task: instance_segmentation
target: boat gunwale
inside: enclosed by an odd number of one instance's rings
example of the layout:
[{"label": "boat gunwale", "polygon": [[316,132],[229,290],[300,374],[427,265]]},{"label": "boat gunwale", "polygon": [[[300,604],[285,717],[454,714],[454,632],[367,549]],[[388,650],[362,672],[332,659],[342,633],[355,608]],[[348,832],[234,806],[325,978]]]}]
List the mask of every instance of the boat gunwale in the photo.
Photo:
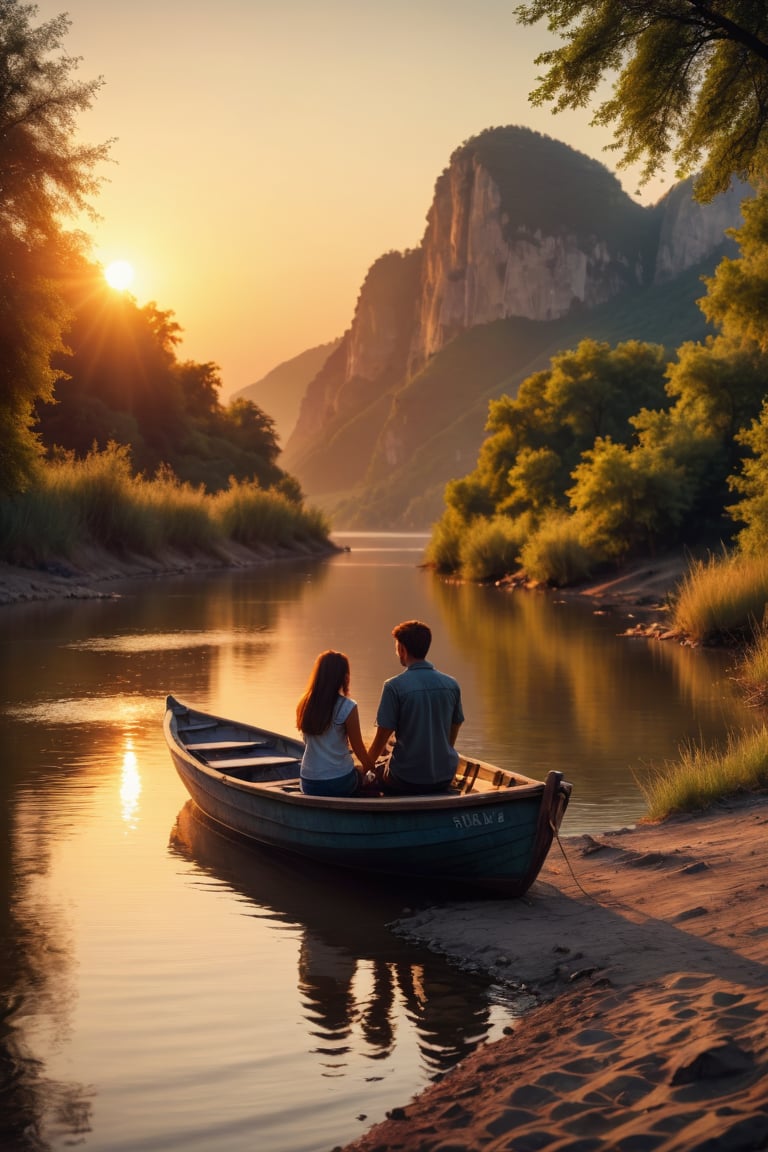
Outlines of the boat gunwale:
[{"label": "boat gunwale", "polygon": [[544,782],[531,781],[481,792],[443,793],[388,796],[376,796],[324,797],[308,795],[299,790],[299,778],[270,781],[244,781],[211,768],[185,753],[183,758],[195,773],[208,776],[215,782],[245,793],[263,796],[285,803],[325,809],[350,810],[420,811],[434,809],[472,808],[492,804],[505,804],[527,798],[538,798],[544,790]]},{"label": "boat gunwale", "polygon": [[[459,753],[465,763],[494,773],[501,772],[521,782],[480,791],[382,796],[325,797],[309,795],[300,791],[299,777],[265,781],[248,781],[226,773],[194,755],[179,737],[178,726],[173,724],[178,715],[170,701],[189,712],[227,724],[232,722],[187,706],[170,695],[167,702],[164,724],[173,749],[196,775],[209,777],[212,783],[250,794],[272,799],[278,802],[328,810],[353,811],[405,811],[416,812],[440,809],[461,809],[509,803],[541,796],[546,786],[544,782]],[[241,727],[283,740],[290,739],[278,733],[242,723]],[[259,764],[256,756],[254,766]]]}]

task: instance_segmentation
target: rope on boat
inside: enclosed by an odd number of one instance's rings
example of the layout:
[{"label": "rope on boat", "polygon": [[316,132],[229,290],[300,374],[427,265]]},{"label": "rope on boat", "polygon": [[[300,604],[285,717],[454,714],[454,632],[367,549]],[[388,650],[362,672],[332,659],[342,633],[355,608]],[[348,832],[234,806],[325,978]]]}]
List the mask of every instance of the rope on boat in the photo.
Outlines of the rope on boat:
[{"label": "rope on boat", "polygon": [[592,894],[585,889],[577,877],[567,855],[563,844],[559,835],[559,830],[554,821],[550,820],[550,827],[559,846],[564,859],[574,882],[580,891],[590,900],[596,903],[600,903]]}]

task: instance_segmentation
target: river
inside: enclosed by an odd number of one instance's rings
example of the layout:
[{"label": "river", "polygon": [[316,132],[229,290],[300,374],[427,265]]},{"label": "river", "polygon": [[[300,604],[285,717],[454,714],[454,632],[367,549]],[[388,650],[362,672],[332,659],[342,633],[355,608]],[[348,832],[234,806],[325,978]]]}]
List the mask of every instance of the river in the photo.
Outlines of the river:
[{"label": "river", "polygon": [[432,660],[461,681],[466,719],[458,744],[469,753],[537,777],[559,768],[575,787],[563,834],[609,829],[637,821],[645,809],[637,778],[691,740],[717,741],[751,719],[732,684],[727,654],[618,637],[627,621],[546,595],[449,584],[419,567],[424,537],[354,533],[338,537],[350,550],[327,559],[289,561],[261,568],[107,584],[108,599],[17,605],[0,612],[3,755],[0,844],[0,1149],[11,1152],[81,1147],[99,1152],[253,1152],[324,1152],[355,1137],[482,1042],[497,1036],[523,1006],[504,989],[456,970],[439,957],[399,941],[385,926],[407,906],[408,894],[351,878],[343,883],[299,862],[271,857],[224,839],[199,823],[173,768],[160,730],[167,692],[209,710],[293,733],[295,704],[318,652],[332,646],[348,653],[364,732],[371,731],[382,680],[398,672],[390,629],[403,618],[422,617],[433,626]]}]

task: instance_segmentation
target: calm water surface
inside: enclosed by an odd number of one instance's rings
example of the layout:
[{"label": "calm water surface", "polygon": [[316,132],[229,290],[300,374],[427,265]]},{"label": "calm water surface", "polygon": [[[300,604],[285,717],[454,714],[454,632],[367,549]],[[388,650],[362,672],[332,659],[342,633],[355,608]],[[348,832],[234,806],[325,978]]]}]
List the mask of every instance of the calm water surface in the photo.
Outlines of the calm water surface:
[{"label": "calm water surface", "polygon": [[112,585],[116,599],[4,608],[0,612],[3,766],[0,782],[0,1148],[5,1152],[81,1147],[100,1152],[177,1149],[193,1152],[321,1152],[352,1139],[484,1040],[496,1037],[517,1008],[504,993],[397,939],[385,927],[408,904],[408,896],[358,881],[330,879],[303,864],[269,857],[223,839],[199,822],[171,765],[161,733],[165,694],[171,692],[209,710],[292,732],[295,705],[317,652],[332,646],[348,652],[364,730],[372,728],[381,681],[397,672],[390,630],[399,620],[419,615],[434,625],[433,660],[461,680],[467,719],[459,742],[465,751],[536,776],[562,769],[575,787],[563,832],[572,834],[633,823],[644,811],[636,776],[674,754],[686,739],[722,740],[728,729],[753,722],[731,685],[727,655],[618,638],[627,621],[547,596],[444,584],[418,567],[424,538],[350,534],[339,538],[353,549],[329,560],[293,562],[257,570]]}]

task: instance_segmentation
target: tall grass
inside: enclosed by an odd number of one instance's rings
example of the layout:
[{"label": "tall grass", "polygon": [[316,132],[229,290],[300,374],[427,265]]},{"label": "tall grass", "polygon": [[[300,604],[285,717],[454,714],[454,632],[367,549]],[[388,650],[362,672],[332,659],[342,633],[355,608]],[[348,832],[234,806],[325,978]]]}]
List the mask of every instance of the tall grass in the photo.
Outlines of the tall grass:
[{"label": "tall grass", "polygon": [[288,546],[295,543],[325,539],[329,529],[324,517],[316,510],[305,512],[283,493],[262,490],[257,484],[240,482],[232,479],[229,488],[212,497],[213,512],[225,536],[249,547],[257,547],[264,544]]},{"label": "tall grass", "polygon": [[754,639],[745,652],[739,666],[736,678],[744,689],[749,704],[758,707],[765,707],[768,703],[768,631],[763,627],[756,631]]},{"label": "tall grass", "polygon": [[0,500],[0,558],[15,564],[34,566],[60,559],[74,561],[82,547],[97,546],[117,555],[134,554],[157,557],[167,547],[183,551],[215,553],[228,538],[254,548],[327,542],[331,528],[323,514],[280,492],[261,490],[257,484],[232,481],[229,489],[210,497],[201,489],[179,482],[170,471],[161,471],[153,480],[133,475],[128,448],[112,444],[102,452],[93,452],[83,461],[66,456],[43,467],[36,482],[28,491]]},{"label": "tall grass", "polygon": [[653,820],[663,819],[672,814],[702,810],[726,796],[765,788],[768,784],[768,729],[764,726],[753,731],[729,736],[725,750],[709,750],[701,745],[688,745],[681,750],[679,761],[667,762],[644,777],[638,775],[637,780],[648,806],[648,817]]},{"label": "tall grass", "polygon": [[214,553],[225,535],[219,520],[212,514],[213,508],[211,499],[204,490],[181,482],[169,471],[162,470],[152,481],[140,480],[135,491],[137,503],[147,523],[147,538],[151,548],[156,551],[164,547],[170,547],[189,552],[200,551]]},{"label": "tall grass", "polygon": [[84,533],[80,509],[71,502],[59,498],[58,494],[49,492],[43,487],[36,486],[25,493],[0,500],[0,559],[19,565],[36,566],[53,557],[71,559],[74,544]]},{"label": "tall grass", "polygon": [[79,525],[78,534],[70,543],[69,553],[79,537],[94,542],[115,553],[135,552],[146,553],[152,549],[154,532],[150,518],[146,515],[140,493],[144,483],[133,475],[129,450],[126,446],[113,444],[103,451],[93,451],[81,462],[68,455],[44,470],[41,478],[43,491],[55,507],[68,510]]},{"label": "tall grass", "polygon": [[719,557],[711,556],[705,561],[694,561],[682,581],[673,606],[674,625],[680,631],[701,642],[747,634],[763,621],[768,601],[768,555],[752,556],[725,552]]}]

